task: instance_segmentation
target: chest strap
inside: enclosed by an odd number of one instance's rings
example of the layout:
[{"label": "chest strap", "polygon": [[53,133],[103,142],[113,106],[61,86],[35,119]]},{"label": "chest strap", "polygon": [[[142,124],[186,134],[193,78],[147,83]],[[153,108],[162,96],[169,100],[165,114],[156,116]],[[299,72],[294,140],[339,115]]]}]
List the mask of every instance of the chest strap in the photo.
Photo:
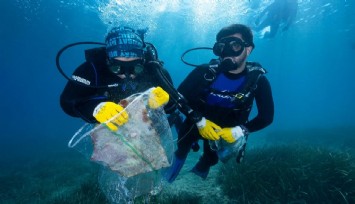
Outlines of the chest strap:
[{"label": "chest strap", "polygon": [[[263,74],[267,73],[267,71],[263,68],[262,68],[260,64],[255,62],[247,62],[246,66],[247,72],[246,81],[243,86],[239,91],[225,92],[221,92],[221,91],[210,88],[210,91],[214,92],[214,93],[222,95],[229,96],[232,98],[233,102],[238,103],[238,104],[246,102],[248,98],[250,98],[255,90],[256,90],[258,81]],[[216,66],[217,65],[213,64],[209,66],[210,72],[216,73]],[[210,86],[217,77],[218,73],[213,77],[213,80],[208,80],[210,84]]]}]

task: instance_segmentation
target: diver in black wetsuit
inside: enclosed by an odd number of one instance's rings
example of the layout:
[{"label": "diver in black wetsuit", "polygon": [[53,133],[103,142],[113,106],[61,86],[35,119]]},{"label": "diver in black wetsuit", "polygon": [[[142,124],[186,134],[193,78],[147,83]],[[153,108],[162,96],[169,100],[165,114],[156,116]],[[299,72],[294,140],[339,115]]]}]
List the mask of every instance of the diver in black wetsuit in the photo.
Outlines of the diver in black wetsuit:
[{"label": "diver in black wetsuit", "polygon": [[275,0],[273,3],[263,10],[257,18],[255,22],[256,26],[256,30],[259,31],[268,26],[270,26],[270,31],[264,34],[264,38],[274,38],[278,31],[280,26],[282,26],[282,31],[286,31],[294,21],[296,17],[298,8],[298,4],[297,0]]},{"label": "diver in black wetsuit", "polygon": [[[240,148],[235,155],[237,162],[240,162],[243,156],[248,134],[262,129],[271,124],[273,120],[274,112],[274,106],[271,88],[269,82],[265,76],[266,71],[258,63],[246,62],[247,58],[254,48],[253,35],[249,27],[239,24],[234,24],[220,30],[217,35],[213,51],[219,58],[220,63],[203,65],[199,66],[190,73],[177,89],[185,98],[191,108],[205,117],[208,121],[212,121],[217,125],[214,129],[218,137],[207,137],[199,134],[197,126],[187,118],[178,132],[178,148],[175,153],[175,159],[170,169],[166,174],[166,178],[168,182],[173,182],[179,173],[191,148],[194,147],[199,139],[204,139],[203,155],[191,171],[204,179],[207,177],[210,167],[216,164],[220,158],[216,151],[210,145],[211,141],[223,140],[231,144],[238,141],[242,141]],[[249,121],[249,116],[254,100],[258,111],[257,115]]]},{"label": "diver in black wetsuit", "polygon": [[[161,83],[156,74],[156,70],[160,69],[166,78],[172,83],[170,76],[167,71],[163,68],[161,63],[155,59],[156,55],[150,46],[144,42],[144,32],[134,30],[128,27],[116,27],[109,32],[105,40],[106,46],[87,51],[87,60],[76,69],[72,76],[72,80],[67,83],[60,97],[60,104],[62,108],[68,115],[81,118],[87,122],[92,123],[101,123],[106,121],[119,112],[123,110],[123,105],[118,103],[123,99],[135,93],[143,92],[150,88],[159,86],[165,89],[165,84]],[[128,115],[122,114],[122,117],[108,124],[110,129],[115,130],[128,120]],[[167,114],[175,111],[175,103],[171,100],[164,108]],[[161,92],[165,92],[159,89],[155,89]],[[165,101],[167,95],[165,93]]]}]

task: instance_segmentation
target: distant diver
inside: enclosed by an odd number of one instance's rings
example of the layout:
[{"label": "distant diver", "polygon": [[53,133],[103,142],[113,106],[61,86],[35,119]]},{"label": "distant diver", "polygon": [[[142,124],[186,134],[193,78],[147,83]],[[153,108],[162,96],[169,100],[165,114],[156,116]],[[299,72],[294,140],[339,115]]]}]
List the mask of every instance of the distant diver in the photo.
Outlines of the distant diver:
[{"label": "distant diver", "polygon": [[256,31],[259,31],[269,26],[270,26],[270,31],[266,32],[265,31],[264,38],[271,38],[275,37],[278,31],[280,26],[283,26],[282,31],[287,31],[292,23],[294,22],[296,17],[298,8],[298,4],[297,0],[275,0],[272,4],[265,8],[260,14],[255,21],[256,27],[255,26]]}]

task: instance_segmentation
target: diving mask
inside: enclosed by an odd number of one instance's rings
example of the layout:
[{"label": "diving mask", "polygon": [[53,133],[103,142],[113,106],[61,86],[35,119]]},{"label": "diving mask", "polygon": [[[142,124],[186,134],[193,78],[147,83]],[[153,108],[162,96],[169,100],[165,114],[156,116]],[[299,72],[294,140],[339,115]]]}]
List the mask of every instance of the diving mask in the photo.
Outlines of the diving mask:
[{"label": "diving mask", "polygon": [[133,74],[135,75],[140,74],[143,72],[144,68],[143,64],[143,60],[139,59],[130,61],[122,61],[114,59],[110,59],[109,62],[108,66],[109,70],[115,74],[124,74],[128,75]]},{"label": "diving mask", "polygon": [[223,58],[226,57],[236,57],[240,55],[241,55],[245,48],[246,47],[250,46],[249,44],[245,42],[241,39],[236,37],[226,37],[228,38],[224,38],[214,44],[213,50],[214,54]]}]

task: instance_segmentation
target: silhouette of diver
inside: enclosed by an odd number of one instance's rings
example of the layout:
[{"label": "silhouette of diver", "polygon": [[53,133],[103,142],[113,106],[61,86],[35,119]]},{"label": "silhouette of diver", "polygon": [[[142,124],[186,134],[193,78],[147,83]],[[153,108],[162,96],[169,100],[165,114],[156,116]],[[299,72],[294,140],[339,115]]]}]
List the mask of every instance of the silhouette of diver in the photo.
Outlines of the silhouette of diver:
[{"label": "silhouette of diver", "polygon": [[264,34],[264,38],[273,38],[277,33],[280,26],[283,26],[282,31],[286,31],[294,21],[297,14],[298,7],[298,3],[297,0],[275,0],[274,2],[263,10],[257,18],[255,22],[256,26],[256,31],[260,31],[261,30],[268,26],[270,26],[270,31]]}]

